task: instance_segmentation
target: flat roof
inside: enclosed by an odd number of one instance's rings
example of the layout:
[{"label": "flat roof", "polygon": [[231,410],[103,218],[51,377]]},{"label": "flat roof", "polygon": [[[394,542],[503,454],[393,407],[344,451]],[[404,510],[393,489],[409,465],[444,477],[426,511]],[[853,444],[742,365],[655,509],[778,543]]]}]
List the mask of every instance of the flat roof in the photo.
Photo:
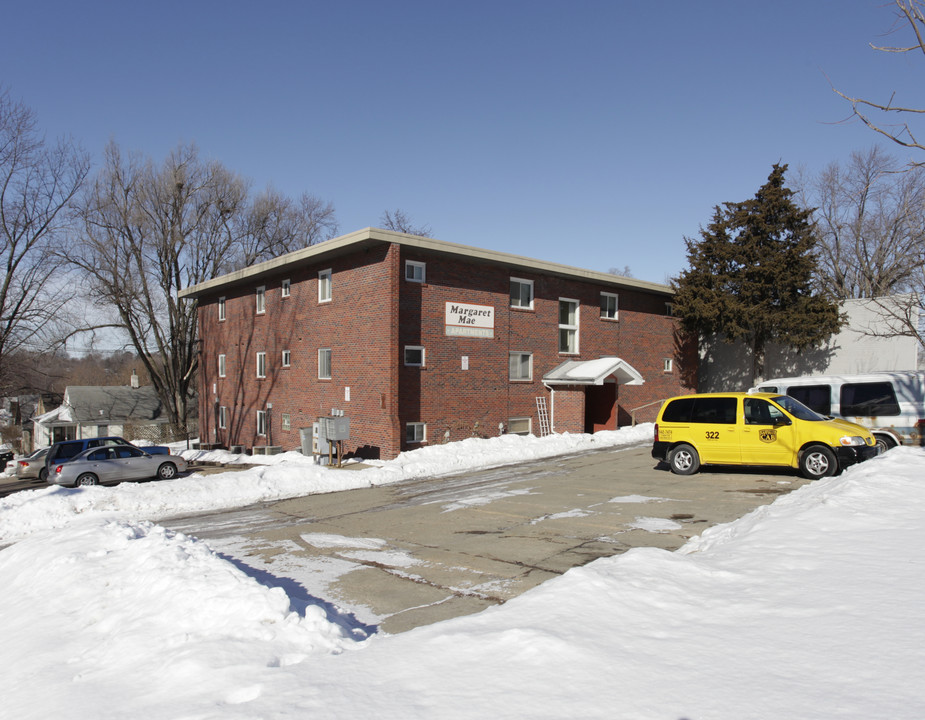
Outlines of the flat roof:
[{"label": "flat roof", "polygon": [[283,272],[289,268],[351,253],[373,245],[392,243],[436,253],[458,256],[497,265],[539,273],[586,280],[618,288],[641,290],[671,297],[674,293],[669,286],[561,264],[419,236],[370,227],[310,246],[183,289],[179,293],[179,298],[196,298],[217,292],[224,288],[246,283]]}]

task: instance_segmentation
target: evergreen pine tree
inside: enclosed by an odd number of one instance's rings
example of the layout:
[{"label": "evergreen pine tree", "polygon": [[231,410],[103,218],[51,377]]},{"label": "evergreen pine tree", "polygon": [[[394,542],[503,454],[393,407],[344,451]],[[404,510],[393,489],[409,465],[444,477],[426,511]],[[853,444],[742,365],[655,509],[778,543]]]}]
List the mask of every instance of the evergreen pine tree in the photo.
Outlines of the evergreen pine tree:
[{"label": "evergreen pine tree", "polygon": [[701,228],[699,242],[686,237],[689,266],[674,283],[674,307],[684,329],[701,337],[718,334],[728,343],[740,341],[752,350],[752,383],[763,377],[766,346],[770,341],[801,350],[819,344],[839,330],[841,322],[837,304],[813,290],[813,276],[818,270],[814,249],[816,238],[810,219],[811,211],[800,209],[792,200],[792,192],[783,184],[787,165],[775,164],[766,184],[761,187],[752,199],[736,203],[727,202],[715,208],[712,222],[705,229]]}]

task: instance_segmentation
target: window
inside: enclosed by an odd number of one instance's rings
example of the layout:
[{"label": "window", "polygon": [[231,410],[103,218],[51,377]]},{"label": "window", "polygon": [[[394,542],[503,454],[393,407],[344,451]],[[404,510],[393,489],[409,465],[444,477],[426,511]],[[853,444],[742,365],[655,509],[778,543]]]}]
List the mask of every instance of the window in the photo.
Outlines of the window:
[{"label": "window", "polygon": [[425,351],[424,347],[418,346],[405,346],[404,351],[404,364],[407,366],[424,366],[425,360]]},{"label": "window", "polygon": [[534,285],[533,281],[514,277],[510,277],[510,303],[512,307],[527,309],[533,309],[534,289]]},{"label": "window", "polygon": [[665,358],[663,361],[663,372],[668,373],[672,372],[673,368],[673,358]]},{"label": "window", "polygon": [[508,434],[527,435],[531,434],[532,428],[532,419],[529,417],[520,417],[518,418],[510,418],[508,422]]},{"label": "window", "polygon": [[284,279],[281,283],[281,297],[285,298],[290,297],[291,287],[291,283],[290,279]]},{"label": "window", "polygon": [[614,320],[618,320],[618,295],[601,291],[600,300],[600,317],[603,319]]},{"label": "window", "polygon": [[256,419],[257,423],[256,434],[259,436],[267,436],[267,415],[266,411],[258,410],[256,414]]},{"label": "window", "polygon": [[264,314],[266,310],[266,303],[265,286],[260,286],[256,288],[256,314]]},{"label": "window", "polygon": [[558,349],[560,353],[574,354],[578,354],[578,329],[579,313],[577,300],[563,299],[559,299],[559,338]]},{"label": "window", "polygon": [[532,380],[532,353],[524,352],[509,352],[509,379],[513,381],[528,381]]},{"label": "window", "polygon": [[332,365],[332,352],[330,348],[322,348],[318,350],[318,379],[331,379]]},{"label": "window", "polygon": [[290,367],[291,363],[291,352],[288,350],[282,350],[282,356],[281,361],[282,367]]},{"label": "window", "polygon": [[666,315],[670,317],[674,317],[675,315],[674,304],[669,302],[665,302],[666,311]]},{"label": "window", "polygon": [[226,354],[218,354],[218,376],[223,379],[226,375]]},{"label": "window", "polygon": [[218,321],[225,321],[226,317],[226,297],[218,297]]},{"label": "window", "polygon": [[423,283],[426,281],[426,267],[425,263],[412,261],[408,260],[405,264],[405,278],[407,281]]},{"label": "window", "polygon": [[736,409],[737,401],[735,397],[688,397],[674,400],[668,404],[662,414],[663,422],[731,424],[736,424]]},{"label": "window", "polygon": [[[786,393],[811,409],[823,415],[831,415],[832,397],[832,390],[830,385],[825,384],[821,385],[811,385],[792,387]],[[769,388],[768,391],[773,392],[777,392],[776,388]],[[760,388],[763,392],[766,389]]]},{"label": "window", "polygon": [[257,352],[256,355],[256,376],[259,378],[266,378],[266,352]]},{"label": "window", "polygon": [[900,415],[900,408],[892,384],[888,382],[867,382],[863,383],[845,383],[841,389],[840,416],[891,416]]},{"label": "window", "polygon": [[228,408],[225,406],[220,406],[218,416],[218,425],[219,429],[227,429],[227,422]]},{"label": "window", "polygon": [[426,424],[418,422],[406,423],[406,442],[410,444],[413,443],[421,443],[426,441]]},{"label": "window", "polygon": [[319,303],[329,302],[332,298],[332,269],[327,269],[318,272],[318,299]]},{"label": "window", "polygon": [[281,416],[281,429],[284,431],[291,431],[291,415],[287,413],[283,413]]}]

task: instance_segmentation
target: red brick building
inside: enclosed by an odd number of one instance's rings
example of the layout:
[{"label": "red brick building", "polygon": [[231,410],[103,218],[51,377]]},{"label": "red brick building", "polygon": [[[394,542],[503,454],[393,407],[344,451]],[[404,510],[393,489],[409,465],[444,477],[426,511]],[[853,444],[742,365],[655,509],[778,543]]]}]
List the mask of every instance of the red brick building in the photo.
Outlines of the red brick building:
[{"label": "red brick building", "polygon": [[201,349],[200,378],[200,435],[202,442],[227,446],[300,448],[300,430],[337,409],[350,419],[350,436],[344,450],[365,457],[392,458],[401,451],[429,444],[509,433],[591,432],[654,418],[658,400],[696,388],[696,348],[678,341],[677,321],[670,316],[671,289],[663,285],[384,230],[367,228],[183,290],[181,297],[198,300]]}]

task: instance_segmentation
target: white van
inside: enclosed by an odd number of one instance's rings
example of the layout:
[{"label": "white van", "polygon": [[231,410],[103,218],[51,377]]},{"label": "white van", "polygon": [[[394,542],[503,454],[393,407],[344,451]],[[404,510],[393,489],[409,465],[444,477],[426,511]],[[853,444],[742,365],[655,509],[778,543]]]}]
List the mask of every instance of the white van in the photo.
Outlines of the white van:
[{"label": "white van", "polygon": [[898,445],[925,445],[925,372],[876,372],[864,374],[829,376],[810,376],[768,379],[751,390],[757,392],[775,392],[789,395],[822,415],[840,417],[865,426],[871,429],[882,452]]}]

